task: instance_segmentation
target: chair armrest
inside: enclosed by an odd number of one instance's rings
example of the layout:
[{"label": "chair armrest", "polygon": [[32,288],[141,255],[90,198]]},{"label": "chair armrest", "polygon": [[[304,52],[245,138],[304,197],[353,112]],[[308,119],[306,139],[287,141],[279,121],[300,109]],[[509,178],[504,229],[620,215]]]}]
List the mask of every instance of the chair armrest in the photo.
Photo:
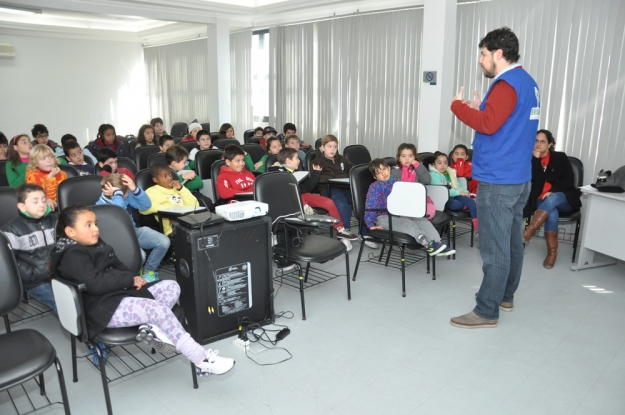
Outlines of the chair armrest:
[{"label": "chair armrest", "polygon": [[60,277],[56,277],[53,279],[56,279],[65,284],[73,286],[77,291],[81,292],[86,291],[86,284],[84,283],[75,283],[64,278]]}]

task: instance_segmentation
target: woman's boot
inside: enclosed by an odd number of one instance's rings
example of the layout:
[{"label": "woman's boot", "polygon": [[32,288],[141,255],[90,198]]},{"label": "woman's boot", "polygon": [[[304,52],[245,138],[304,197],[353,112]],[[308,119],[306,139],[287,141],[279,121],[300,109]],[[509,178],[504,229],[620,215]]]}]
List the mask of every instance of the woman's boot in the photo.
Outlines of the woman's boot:
[{"label": "woman's boot", "polygon": [[524,244],[528,244],[530,240],[536,230],[546,221],[549,216],[549,213],[543,210],[537,210],[534,214],[529,225],[525,229],[522,236]]},{"label": "woman's boot", "polygon": [[558,241],[558,231],[546,231],[545,236],[548,252],[546,259],[544,261],[543,266],[548,269],[550,269],[553,267],[557,257]]}]

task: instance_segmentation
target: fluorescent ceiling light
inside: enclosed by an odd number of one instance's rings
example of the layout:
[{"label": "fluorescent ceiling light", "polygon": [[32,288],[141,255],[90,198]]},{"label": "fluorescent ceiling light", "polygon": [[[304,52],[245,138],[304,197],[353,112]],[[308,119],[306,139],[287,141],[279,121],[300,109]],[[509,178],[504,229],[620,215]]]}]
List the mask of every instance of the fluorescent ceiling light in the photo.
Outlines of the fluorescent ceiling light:
[{"label": "fluorescent ceiling light", "polygon": [[0,5],[0,12],[7,13],[25,15],[27,15],[42,14],[42,10],[38,9],[18,8],[16,7]]}]

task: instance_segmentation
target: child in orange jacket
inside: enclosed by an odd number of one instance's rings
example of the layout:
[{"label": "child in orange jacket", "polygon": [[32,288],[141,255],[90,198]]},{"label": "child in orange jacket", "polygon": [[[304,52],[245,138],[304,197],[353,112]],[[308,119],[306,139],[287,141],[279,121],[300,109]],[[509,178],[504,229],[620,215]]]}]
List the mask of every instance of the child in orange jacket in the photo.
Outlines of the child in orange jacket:
[{"label": "child in orange jacket", "polygon": [[45,193],[47,205],[53,210],[57,210],[57,190],[59,183],[67,178],[67,174],[59,169],[58,165],[58,161],[52,149],[46,145],[39,144],[34,146],[29,155],[29,161],[26,173],[26,183],[36,184],[42,187]]}]

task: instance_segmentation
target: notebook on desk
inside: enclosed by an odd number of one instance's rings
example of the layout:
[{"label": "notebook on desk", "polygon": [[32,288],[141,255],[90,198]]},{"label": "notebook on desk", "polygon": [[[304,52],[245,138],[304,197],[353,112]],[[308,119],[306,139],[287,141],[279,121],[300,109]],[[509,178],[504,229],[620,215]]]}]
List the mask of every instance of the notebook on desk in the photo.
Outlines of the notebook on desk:
[{"label": "notebook on desk", "polygon": [[289,183],[290,189],[290,196],[294,205],[299,207],[300,213],[296,216],[300,219],[306,222],[318,222],[335,224],[339,222],[339,219],[334,218],[330,216],[322,215],[309,215],[305,214],[301,201],[298,185],[293,183]]}]

